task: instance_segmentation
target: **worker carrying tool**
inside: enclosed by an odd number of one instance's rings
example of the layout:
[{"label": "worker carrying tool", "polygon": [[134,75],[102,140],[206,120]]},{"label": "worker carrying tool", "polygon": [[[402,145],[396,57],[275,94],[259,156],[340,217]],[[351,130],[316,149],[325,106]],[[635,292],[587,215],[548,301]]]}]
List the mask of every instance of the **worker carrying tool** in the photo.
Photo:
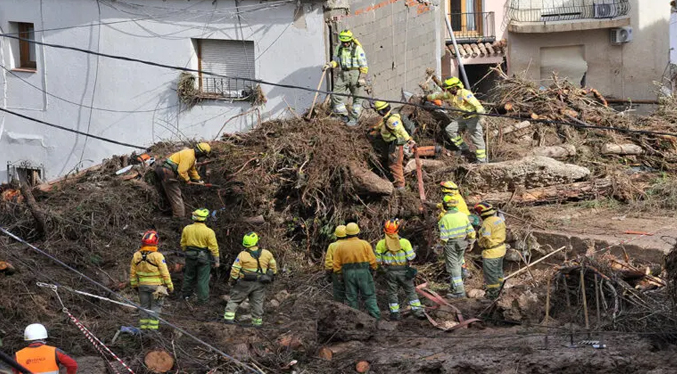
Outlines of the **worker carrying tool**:
[{"label": "worker carrying tool", "polygon": [[263,307],[267,285],[273,282],[274,277],[277,273],[277,265],[273,254],[269,251],[258,246],[259,238],[257,232],[250,232],[243,237],[242,244],[244,248],[239,254],[235,260],[231,268],[230,279],[231,284],[235,284],[231,292],[230,298],[226,307],[224,315],[224,322],[230,324],[235,323],[236,312],[239,305],[248,298],[252,309],[252,318],[251,323],[253,327],[261,327],[263,320]]},{"label": "worker carrying tool", "polygon": [[134,253],[131,263],[130,274],[130,284],[133,289],[138,289],[140,305],[143,309],[151,310],[155,315],[140,311],[140,330],[158,330],[159,326],[159,321],[157,317],[161,311],[162,306],[164,302],[164,297],[168,295],[167,291],[173,292],[174,288],[169,271],[166,264],[165,257],[158,251],[159,239],[158,233],[152,229],[144,233],[141,242],[141,247],[138,251]]},{"label": "worker carrying tool", "polygon": [[367,58],[361,45],[350,30],[344,30],[339,33],[339,40],[340,44],[337,47],[332,61],[323,66],[323,70],[340,67],[334,86],[334,93],[341,94],[348,94],[352,95],[352,103],[349,109],[346,104],[348,97],[340,95],[332,95],[331,98],[333,112],[338,115],[350,126],[355,126],[361,113],[363,99],[356,96],[365,97],[365,88],[367,85],[366,76],[368,72]]},{"label": "worker carrying tool", "polygon": [[381,147],[391,173],[394,180],[393,184],[396,189],[400,190],[404,190],[405,184],[403,164],[404,160],[404,145],[413,148],[416,144],[405,128],[400,115],[392,112],[391,106],[386,101],[375,101],[372,108],[383,118],[370,130],[372,135],[380,131],[381,138],[384,143]]},{"label": "worker carrying tool", "polygon": [[426,100],[432,102],[436,100],[442,100],[447,102],[451,108],[463,111],[446,126],[445,130],[452,144],[459,150],[464,152],[468,151],[468,146],[463,140],[459,132],[465,129],[469,132],[472,141],[475,147],[476,163],[487,163],[486,149],[481,121],[478,115],[486,112],[484,108],[478,100],[474,97],[473,93],[463,87],[463,84],[456,76],[445,80],[442,84],[442,92],[430,94],[426,96]]},{"label": "worker carrying tool", "polygon": [[444,195],[443,202],[446,212],[443,217],[439,220],[438,225],[440,233],[440,239],[444,244],[444,251],[446,270],[451,275],[450,293],[448,296],[454,298],[464,298],[466,295],[463,282],[462,273],[462,263],[466,249],[471,247],[472,243],[475,239],[476,233],[469,221],[468,216],[458,210],[459,200],[449,195]]},{"label": "worker carrying tool", "polygon": [[344,240],[346,236],[346,225],[340,225],[336,227],[334,234],[337,240],[329,245],[325,258],[325,270],[327,279],[332,282],[333,297],[334,301],[341,302],[341,303],[345,301],[345,287],[339,273],[334,273],[333,268],[333,258],[338,244]]},{"label": "worker carrying tool", "polygon": [[339,243],[335,251],[333,259],[333,270],[342,278],[345,285],[345,292],[346,302],[351,308],[359,309],[359,305],[358,292],[363,297],[369,315],[380,320],[381,314],[377,304],[375,286],[372,273],[378,267],[372,247],[367,241],[359,239],[360,227],[355,223],[351,222],[346,225],[346,239]]},{"label": "worker carrying tool", "polygon": [[489,299],[496,299],[499,295],[500,289],[504,280],[503,266],[503,262],[506,251],[506,227],[505,220],[499,216],[498,211],[490,204],[485,202],[481,202],[475,205],[474,209],[482,219],[482,225],[479,231],[478,243],[482,251],[484,281],[486,289],[486,297]]},{"label": "worker carrying tool", "polygon": [[399,230],[402,222],[398,219],[391,219],[385,222],[384,227],[385,238],[380,240],[376,246],[376,260],[380,267],[385,271],[388,288],[388,300],[390,312],[390,320],[395,321],[400,320],[400,308],[398,296],[399,288],[403,288],[414,316],[418,318],[425,318],[420,300],[418,299],[413,282],[417,273],[416,269],[410,266],[410,262],[416,257],[415,253],[409,240],[399,237]]},{"label": "worker carrying tool", "polygon": [[76,361],[61,350],[55,347],[45,344],[48,337],[47,331],[44,325],[38,323],[34,323],[27,326],[24,331],[24,341],[30,342],[27,347],[16,352],[15,359],[18,363],[31,372],[35,374],[60,374],[60,366],[65,367],[67,374],[77,374],[78,365]]},{"label": "worker carrying tool", "polygon": [[196,168],[196,162],[211,155],[211,146],[205,142],[200,142],[192,149],[186,148],[169,156],[164,162],[159,162],[155,169],[155,173],[159,181],[156,186],[161,197],[168,202],[171,207],[173,217],[179,217],[181,218],[185,216],[185,210],[180,187],[181,182],[189,183],[204,184]]},{"label": "worker carrying tool", "polygon": [[219,253],[219,249],[215,234],[211,228],[207,227],[205,223],[210,213],[208,209],[196,209],[192,214],[192,219],[194,223],[185,227],[182,232],[180,245],[186,256],[186,264],[184,270],[184,277],[182,287],[182,298],[187,301],[192,294],[194,286],[197,282],[197,298],[198,304],[205,304],[208,302],[209,292],[210,265],[216,268],[220,267]]}]

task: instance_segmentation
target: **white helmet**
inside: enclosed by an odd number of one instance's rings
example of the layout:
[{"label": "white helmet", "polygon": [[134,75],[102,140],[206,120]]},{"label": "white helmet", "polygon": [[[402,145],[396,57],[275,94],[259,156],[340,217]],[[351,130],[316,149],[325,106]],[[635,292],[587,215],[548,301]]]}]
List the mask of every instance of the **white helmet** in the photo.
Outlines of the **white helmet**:
[{"label": "white helmet", "polygon": [[48,336],[46,328],[42,324],[34,323],[36,324],[31,324],[26,327],[24,333],[24,340],[27,341],[42,340],[47,338]]}]

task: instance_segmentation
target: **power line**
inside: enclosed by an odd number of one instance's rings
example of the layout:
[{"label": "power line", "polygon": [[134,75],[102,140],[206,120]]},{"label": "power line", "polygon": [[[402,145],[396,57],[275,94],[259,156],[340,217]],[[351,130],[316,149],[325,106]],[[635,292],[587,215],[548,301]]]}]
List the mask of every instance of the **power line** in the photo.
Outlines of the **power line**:
[{"label": "power line", "polygon": [[[59,265],[76,274],[96,286],[106,291],[129,304],[133,305],[138,310],[143,310],[142,307],[91,278],[79,271],[68,265],[54,256],[36,247],[10,232],[3,227],[0,227],[0,231],[16,241],[25,245],[36,252],[47,257]],[[182,328],[170,322],[159,316],[156,316],[160,321],[170,326],[201,344],[253,373],[261,373],[261,372],[229,355]]]}]

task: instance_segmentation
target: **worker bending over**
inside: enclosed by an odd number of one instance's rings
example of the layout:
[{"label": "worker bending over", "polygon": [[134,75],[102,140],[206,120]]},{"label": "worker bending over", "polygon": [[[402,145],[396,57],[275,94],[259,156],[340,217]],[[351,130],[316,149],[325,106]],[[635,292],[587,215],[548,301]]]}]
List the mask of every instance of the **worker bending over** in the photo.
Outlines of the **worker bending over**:
[{"label": "worker bending over", "polygon": [[504,280],[503,266],[503,262],[506,251],[506,229],[505,220],[499,216],[498,212],[491,204],[484,202],[479,202],[474,208],[477,213],[482,219],[482,225],[479,231],[478,243],[482,251],[484,281],[486,289],[486,298],[491,299],[495,299],[499,296],[499,292]]},{"label": "worker bending over", "polygon": [[26,326],[24,333],[24,340],[30,342],[28,346],[15,353],[15,361],[34,374],[60,374],[60,366],[66,367],[66,374],[77,374],[78,365],[77,362],[58,348],[52,346],[46,345],[46,340],[48,336],[46,328],[41,324],[36,323]]},{"label": "worker bending over", "polygon": [[402,120],[400,114],[392,113],[391,107],[387,102],[381,101],[376,101],[373,106],[374,110],[383,117],[372,129],[372,133],[380,131],[381,138],[385,144],[383,148],[384,153],[384,159],[387,159],[389,168],[394,180],[393,184],[396,189],[400,190],[404,190],[405,184],[403,163],[404,161],[404,146],[405,144],[413,148],[416,144],[405,128]]},{"label": "worker bending over", "polygon": [[205,222],[209,216],[209,210],[205,209],[197,209],[192,214],[193,224],[184,227],[181,237],[181,247],[185,254],[186,258],[186,262],[182,287],[182,298],[187,301],[191,296],[196,283],[197,283],[197,298],[198,304],[207,304],[209,296],[209,289],[210,267],[212,266],[216,268],[220,267],[219,253],[219,249],[214,230],[206,226]]},{"label": "worker bending over", "polygon": [[334,301],[341,302],[341,303],[345,301],[345,287],[340,273],[334,273],[333,266],[333,260],[336,248],[337,248],[338,244],[344,240],[346,236],[346,225],[340,225],[336,227],[334,234],[337,240],[329,245],[325,259],[325,270],[327,279],[332,283],[333,297]]},{"label": "worker bending over", "polygon": [[448,296],[454,298],[462,298],[466,296],[462,275],[462,263],[466,249],[470,246],[476,235],[475,231],[470,223],[467,215],[458,210],[459,201],[451,196],[447,195],[443,197],[443,202],[446,212],[443,217],[439,220],[438,225],[440,233],[440,239],[444,244],[444,250],[446,270],[451,276],[450,293]]}]

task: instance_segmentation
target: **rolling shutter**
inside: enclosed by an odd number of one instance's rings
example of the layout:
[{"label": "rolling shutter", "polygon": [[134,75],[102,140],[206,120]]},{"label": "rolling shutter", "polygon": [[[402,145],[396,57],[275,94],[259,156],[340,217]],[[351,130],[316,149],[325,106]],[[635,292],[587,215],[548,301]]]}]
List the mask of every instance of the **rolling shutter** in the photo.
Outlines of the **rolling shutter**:
[{"label": "rolling shutter", "polygon": [[208,74],[201,74],[202,92],[223,94],[226,97],[241,97],[245,96],[242,91],[252,88],[251,82],[245,81],[237,78],[244,78],[255,79],[255,66],[254,43],[250,41],[218,40],[214,39],[204,39],[199,41],[200,45],[201,58],[201,69],[205,72],[210,72],[230,77],[232,78],[226,78],[215,76]]}]

